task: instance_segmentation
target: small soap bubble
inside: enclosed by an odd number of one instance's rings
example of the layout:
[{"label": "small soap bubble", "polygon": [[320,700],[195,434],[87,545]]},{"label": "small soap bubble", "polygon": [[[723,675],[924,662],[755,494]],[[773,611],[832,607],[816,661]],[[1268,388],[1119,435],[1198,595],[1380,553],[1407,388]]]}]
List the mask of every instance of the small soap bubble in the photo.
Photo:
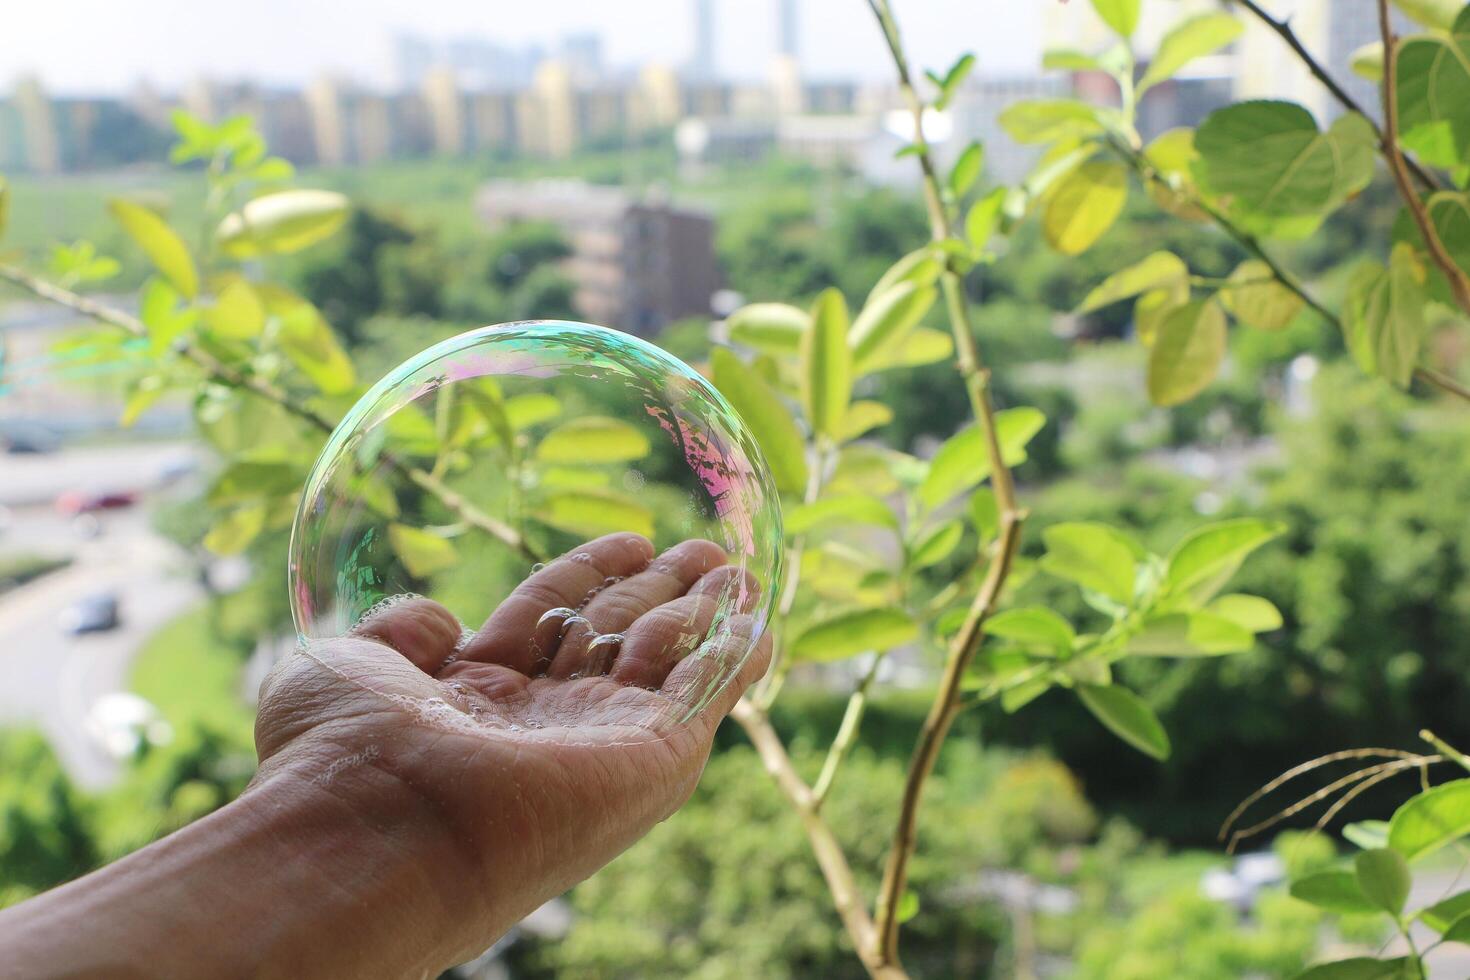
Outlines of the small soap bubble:
[{"label": "small soap bubble", "polygon": [[[590,602],[600,591],[647,572],[673,574],[674,565],[634,547],[626,531],[649,539],[657,556],[690,537],[711,540],[759,587],[749,591],[750,638],[704,695],[729,682],[753,647],[779,590],[783,543],[778,495],[760,448],[738,415],[698,372],[648,342],[617,331],[564,321],[535,321],[480,328],[436,344],[389,372],[346,413],[309,475],[293,528],[288,568],[293,618],[304,641],[343,635],[368,616],[390,618],[408,598],[422,596],[442,604],[462,623],[486,623],[533,573],[538,583],[521,591],[511,621],[536,623],[534,635],[516,638],[532,672],[547,668],[571,627],[593,628],[572,606]],[[588,643],[599,656],[617,649],[611,632]],[[443,708],[422,705],[417,711],[468,716],[460,707],[442,702]],[[464,628],[450,662],[476,637]],[[455,441],[450,453],[437,441],[447,425]],[[575,731],[575,720],[556,718],[548,723]],[[514,431],[514,448],[505,446],[506,431]],[[545,605],[526,613],[524,601]]]}]

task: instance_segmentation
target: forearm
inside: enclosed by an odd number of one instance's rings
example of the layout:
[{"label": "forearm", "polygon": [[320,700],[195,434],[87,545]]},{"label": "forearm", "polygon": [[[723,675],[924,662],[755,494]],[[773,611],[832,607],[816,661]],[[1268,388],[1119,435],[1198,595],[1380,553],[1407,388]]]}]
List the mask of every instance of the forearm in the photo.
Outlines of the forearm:
[{"label": "forearm", "polygon": [[[434,827],[435,816],[423,801],[398,791],[346,795],[323,783],[281,774],[265,781],[223,809],[103,869],[0,914],[0,973],[28,978],[59,976],[248,977],[432,976],[462,954],[463,938],[444,934],[445,925],[462,923],[471,896],[456,891],[451,877],[433,872],[455,866],[452,841]],[[360,783],[395,778],[370,767],[362,767],[345,778]],[[363,798],[379,801],[367,809],[350,801]]]}]

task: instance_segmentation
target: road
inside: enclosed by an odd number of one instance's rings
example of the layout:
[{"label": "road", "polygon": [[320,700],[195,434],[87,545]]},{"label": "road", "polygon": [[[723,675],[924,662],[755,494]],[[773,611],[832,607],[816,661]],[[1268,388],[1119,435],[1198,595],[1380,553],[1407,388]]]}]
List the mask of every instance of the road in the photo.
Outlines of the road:
[{"label": "road", "polygon": [[[125,688],[130,661],[150,634],[197,601],[203,595],[176,547],[152,531],[145,505],[99,514],[100,534],[84,538],[49,505],[60,491],[76,488],[89,492],[156,489],[165,464],[192,457],[187,445],[160,445],[87,448],[34,456],[0,456],[0,502],[8,507],[9,525],[0,530],[0,552],[70,555],[72,565],[0,596],[0,726],[34,724],[46,734],[66,770],[80,786],[96,789],[115,781],[122,768],[100,750],[85,735],[85,720],[98,696]],[[106,591],[119,596],[121,626],[111,631],[73,638],[58,627],[62,611],[83,597]]]}]

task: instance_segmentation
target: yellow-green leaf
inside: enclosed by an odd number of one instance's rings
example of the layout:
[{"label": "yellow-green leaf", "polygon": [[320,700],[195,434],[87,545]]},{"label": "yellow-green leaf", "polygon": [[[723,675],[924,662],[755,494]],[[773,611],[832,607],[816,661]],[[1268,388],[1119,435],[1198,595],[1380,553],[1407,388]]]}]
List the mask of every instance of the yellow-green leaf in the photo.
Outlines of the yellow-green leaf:
[{"label": "yellow-green leaf", "polygon": [[803,493],[808,479],[805,445],[795,421],[777,391],[727,348],[714,348],[711,357],[712,381],[750,428],[763,452],[779,489],[793,493]]},{"label": "yellow-green leaf", "polygon": [[850,404],[839,430],[837,437],[839,442],[848,442],[892,421],[894,414],[891,408],[881,402],[869,400],[860,400]]},{"label": "yellow-green leaf", "polygon": [[965,234],[967,242],[976,253],[983,253],[998,225],[1002,211],[1009,189],[1005,187],[997,187],[974,203],[967,213],[965,223]]},{"label": "yellow-green leaf", "polygon": [[1029,144],[1051,143],[1069,137],[1080,137],[1093,135],[1104,130],[1097,107],[1075,99],[1020,100],[1009,105],[998,114],[997,121],[1010,137],[1018,143]]},{"label": "yellow-green leaf", "polygon": [[212,553],[223,556],[240,554],[259,534],[264,526],[267,508],[263,502],[242,507],[232,511],[214,525],[204,537],[203,544]]},{"label": "yellow-green leaf", "polygon": [[902,342],[914,329],[933,305],[938,293],[934,286],[920,286],[910,280],[899,282],[885,291],[870,297],[853,322],[848,336],[855,372],[860,375],[876,369],[902,346]]},{"label": "yellow-green leaf", "polygon": [[1117,685],[1101,686],[1080,683],[1076,688],[1079,697],[1092,714],[1119,738],[1153,758],[1164,761],[1170,754],[1170,742],[1166,732],[1153,710],[1133,692]]},{"label": "yellow-green leaf", "polygon": [[1194,397],[1214,379],[1224,358],[1226,343],[1226,323],[1224,314],[1219,305],[1210,301],[1195,301],[1171,310],[1161,321],[1150,352],[1147,381],[1149,397],[1156,404],[1166,406],[1177,405]]},{"label": "yellow-green leaf", "polygon": [[956,518],[940,524],[923,533],[914,541],[910,550],[909,567],[915,569],[928,568],[942,561],[950,555],[958,545],[963,535],[963,522]]},{"label": "yellow-green leaf", "polygon": [[1360,47],[1353,52],[1349,60],[1349,67],[1356,74],[1376,84],[1382,84],[1385,62],[1383,45],[1381,41],[1374,41]]},{"label": "yellow-green leaf", "polygon": [[1235,593],[1217,597],[1206,606],[1206,611],[1230,621],[1253,633],[1267,632],[1281,628],[1283,621],[1282,615],[1275,605],[1265,598],[1246,594]]},{"label": "yellow-green leaf", "polygon": [[1244,324],[1262,330],[1280,330],[1288,326],[1305,305],[1303,299],[1276,280],[1267,264],[1258,260],[1250,259],[1240,263],[1229,278],[1229,285],[1220,291],[1220,298],[1225,307]]},{"label": "yellow-green leaf", "polygon": [[1109,161],[1088,161],[1075,169],[1059,182],[1047,196],[1042,219],[1043,232],[1048,244],[1065,255],[1077,255],[1091,247],[1113,224],[1123,209],[1127,194],[1127,172],[1123,164]]},{"label": "yellow-green leaf", "polygon": [[1421,858],[1470,833],[1470,779],[1461,779],[1441,784],[1412,797],[1397,810],[1390,821],[1389,845],[1410,862]]},{"label": "yellow-green leaf", "polygon": [[1378,912],[1378,908],[1363,894],[1356,876],[1351,872],[1338,869],[1330,869],[1312,873],[1293,881],[1290,886],[1291,897],[1334,912],[1353,914]]},{"label": "yellow-green leaf", "polygon": [[1138,262],[1110,275],[1100,284],[1090,291],[1074,312],[1080,314],[1090,312],[1118,301],[1157,289],[1175,289],[1180,284],[1188,285],[1188,268],[1178,256],[1168,251],[1156,251]]},{"label": "yellow-green leaf", "polygon": [[1136,560],[1132,548],[1114,529],[1104,524],[1093,522],[1071,522],[1053,525],[1041,532],[1047,550],[1040,560],[1041,567],[1051,574],[1067,580],[1126,605],[1132,600],[1136,573]]},{"label": "yellow-green leaf", "polygon": [[629,532],[651,537],[654,532],[654,515],[650,509],[624,495],[608,491],[586,490],[570,490],[551,493],[542,502],[534,516],[555,527],[580,535],[592,536],[616,532]]},{"label": "yellow-green leaf", "polygon": [[1186,658],[1213,656],[1247,651],[1254,645],[1253,633],[1231,620],[1208,612],[1171,613],[1145,620],[1138,631],[1128,640],[1127,651],[1136,655]]},{"label": "yellow-green leaf", "polygon": [[806,416],[814,432],[834,437],[846,412],[850,396],[852,379],[851,353],[848,344],[849,317],[844,297],[836,289],[828,288],[819,295],[812,309],[812,328],[803,335],[801,350],[801,393]]},{"label": "yellow-green leaf", "polygon": [[869,293],[865,305],[900,282],[911,282],[918,287],[934,285],[943,270],[943,263],[934,255],[933,250],[926,246],[908,253],[886,271]]},{"label": "yellow-green leaf", "polygon": [[1352,283],[1344,304],[1342,319],[1345,342],[1354,359],[1365,372],[1383,377],[1400,387],[1406,387],[1416,365],[1426,328],[1425,307],[1426,271],[1408,242],[1394,244],[1387,270],[1372,261],[1361,263],[1354,270]]},{"label": "yellow-green leaf", "polygon": [[565,423],[550,431],[537,446],[536,455],[539,460],[550,463],[595,464],[623,462],[643,458],[651,449],[648,439],[641,431],[628,423],[606,416],[587,416]]},{"label": "yellow-green leaf", "polygon": [[1231,43],[1241,34],[1243,26],[1239,20],[1227,14],[1219,13],[1205,13],[1183,21],[1167,33],[1161,40],[1155,54],[1138,86],[1139,93],[1154,85],[1171,77],[1188,62],[1209,54]]},{"label": "yellow-green leaf", "polygon": [[877,498],[861,494],[841,494],[794,507],[786,514],[783,522],[786,534],[792,536],[833,525],[867,524],[897,530],[898,518],[885,503]]},{"label": "yellow-green leaf", "polygon": [[212,331],[222,337],[233,339],[249,340],[259,336],[265,325],[266,311],[255,291],[246,280],[237,278],[232,280],[219,292],[214,304],[203,311],[204,321]]},{"label": "yellow-green leaf", "polygon": [[736,310],[726,321],[730,341],[763,352],[783,356],[794,356],[799,352],[802,338],[810,327],[811,317],[806,311],[784,303],[753,303]]},{"label": "yellow-green leaf", "polygon": [[1363,894],[1381,910],[1396,917],[1402,913],[1411,885],[1411,876],[1404,858],[1394,850],[1387,848],[1378,848],[1364,851],[1356,855],[1354,862],[1357,880]]},{"label": "yellow-green leaf", "polygon": [[[920,501],[928,508],[936,507],[956,495],[974,487],[991,474],[991,463],[987,440],[982,429],[972,424],[948,439],[937,451],[919,491]],[[1022,406],[997,412],[995,419],[997,441],[1000,445],[1002,460],[1009,466],[1018,465],[1026,459],[1025,447],[1045,423],[1045,415],[1035,408]]]},{"label": "yellow-green leaf", "polygon": [[1052,610],[1037,606],[1007,609],[992,616],[985,624],[985,631],[988,635],[1004,638],[1030,650],[1050,656],[1066,656],[1075,643],[1075,632],[1066,620]]},{"label": "yellow-green leaf", "polygon": [[1165,582],[1175,593],[1195,591],[1214,582],[1220,584],[1237,570],[1246,557],[1261,546],[1283,533],[1284,525],[1255,518],[1240,518],[1215,523],[1194,530],[1179,542],[1169,556]]},{"label": "yellow-green leaf", "polygon": [[949,188],[956,198],[962,197],[980,176],[984,162],[984,149],[982,144],[977,141],[972,141],[961,154],[951,170],[949,177]]},{"label": "yellow-green leaf", "polygon": [[132,386],[127,396],[119,424],[123,428],[129,428],[136,423],[137,419],[165,393],[164,378],[154,373],[142,377]]},{"label": "yellow-green leaf", "polygon": [[330,236],[344,224],[350,211],[350,203],[346,197],[336,192],[320,190],[293,189],[267,194],[247,202],[243,208],[225,217],[216,231],[216,244],[227,256],[240,259],[295,252]]},{"label": "yellow-green leaf", "polygon": [[280,287],[258,284],[254,289],[270,315],[276,318],[276,341],[294,364],[324,394],[340,394],[352,390],[357,381],[355,368],[351,360],[338,342],[330,327],[315,306]]},{"label": "yellow-green leaf", "polygon": [[124,200],[114,200],[109,203],[109,209],[124,230],[143,251],[162,275],[187,299],[194,299],[198,292],[198,276],[194,262],[182,240],[162,218],[147,208]]},{"label": "yellow-green leaf", "polygon": [[388,528],[388,536],[391,548],[412,576],[421,579],[455,565],[460,559],[452,542],[432,533],[400,523],[391,523]]},{"label": "yellow-green leaf", "polygon": [[885,651],[914,641],[919,633],[917,624],[902,610],[884,608],[839,614],[812,625],[795,640],[791,647],[791,654],[794,659],[806,661],[833,661],[847,658],[866,651]]},{"label": "yellow-green leaf", "polygon": [[1140,14],[1140,0],[1092,0],[1094,8],[1101,19],[1120,36],[1125,39],[1130,38],[1137,26]]},{"label": "yellow-green leaf", "polygon": [[1396,65],[1400,142],[1428,164],[1445,167],[1461,167],[1470,156],[1470,100],[1465,93],[1470,91],[1470,5],[1461,6],[1449,30],[1405,38],[1397,51]]},{"label": "yellow-green leaf", "polygon": [[1198,157],[1194,144],[1194,132],[1192,128],[1183,127],[1164,131],[1144,148],[1143,154],[1162,181],[1152,180],[1145,182],[1149,195],[1162,209],[1179,218],[1191,221],[1205,221],[1210,217],[1195,201],[1197,190],[1193,174],[1193,166]]}]

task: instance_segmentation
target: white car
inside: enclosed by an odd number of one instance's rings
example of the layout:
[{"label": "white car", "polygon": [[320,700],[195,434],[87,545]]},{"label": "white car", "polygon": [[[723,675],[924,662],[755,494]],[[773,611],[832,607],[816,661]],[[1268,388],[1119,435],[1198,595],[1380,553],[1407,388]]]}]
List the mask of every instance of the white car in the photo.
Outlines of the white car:
[{"label": "white car", "polygon": [[129,692],[112,692],[101,696],[93,704],[84,722],[84,730],[93,744],[110,757],[121,761],[135,758],[146,745],[163,745],[172,740],[173,728],[146,699]]}]

